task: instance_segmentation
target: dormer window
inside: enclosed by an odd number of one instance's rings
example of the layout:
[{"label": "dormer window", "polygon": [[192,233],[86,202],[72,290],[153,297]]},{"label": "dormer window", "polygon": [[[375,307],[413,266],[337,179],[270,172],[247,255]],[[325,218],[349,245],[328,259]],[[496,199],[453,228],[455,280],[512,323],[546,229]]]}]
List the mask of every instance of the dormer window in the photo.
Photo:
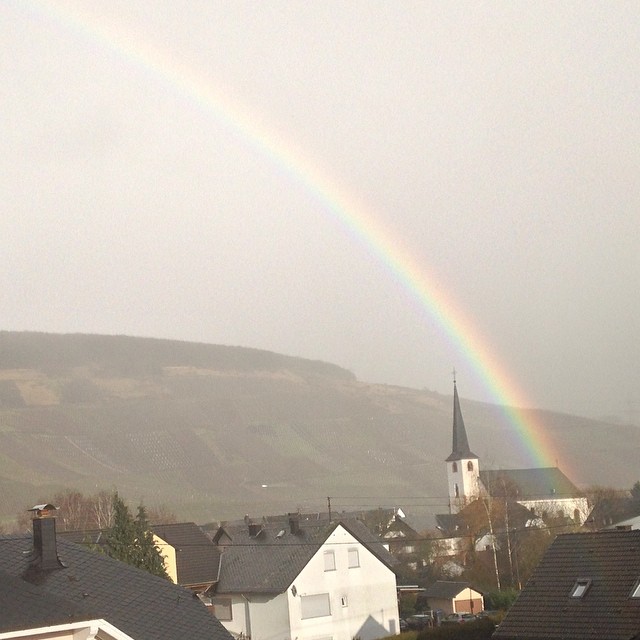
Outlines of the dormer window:
[{"label": "dormer window", "polygon": [[640,579],[638,579],[635,584],[630,595],[631,599],[632,598],[640,599]]},{"label": "dormer window", "polygon": [[571,598],[581,598],[585,595],[589,588],[591,584],[591,579],[578,579],[574,585],[571,592]]}]

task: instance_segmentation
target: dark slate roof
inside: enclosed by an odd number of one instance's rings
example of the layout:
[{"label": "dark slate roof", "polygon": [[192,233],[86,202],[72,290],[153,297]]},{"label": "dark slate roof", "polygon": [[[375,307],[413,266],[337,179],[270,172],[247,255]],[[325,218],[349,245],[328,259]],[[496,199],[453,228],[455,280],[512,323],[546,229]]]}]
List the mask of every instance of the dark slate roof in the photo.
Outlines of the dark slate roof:
[{"label": "dark slate roof", "polygon": [[88,530],[72,530],[58,531],[57,533],[58,539],[62,538],[72,543],[83,545],[106,545],[108,529],[92,529]]},{"label": "dark slate roof", "polygon": [[379,539],[359,520],[314,523],[299,522],[299,533],[292,534],[288,522],[264,522],[259,525],[260,533],[250,536],[247,524],[223,527],[223,531],[230,539],[230,544],[225,546],[222,553],[220,578],[216,589],[216,593],[282,593],[288,588],[337,526],[341,525],[390,568],[397,563]]},{"label": "dark slate roof", "polygon": [[469,582],[443,581],[436,581],[436,582],[426,587],[424,592],[425,598],[453,599],[461,592],[468,587],[472,588]]},{"label": "dark slate roof", "polygon": [[206,534],[193,522],[161,525],[154,525],[150,528],[155,534],[174,548],[176,553],[177,575],[178,583],[182,585],[196,585],[217,582],[220,562],[220,552],[218,548]]},{"label": "dark slate roof", "polygon": [[467,526],[460,514],[436,514],[436,526],[444,535],[455,535],[467,529]]},{"label": "dark slate roof", "polygon": [[[541,639],[588,640],[592,639],[625,640],[640,637],[640,598],[629,598],[632,590],[640,578],[640,530],[628,531],[614,530],[594,533],[566,534],[558,536],[547,551],[524,589],[493,636],[496,639],[536,640]],[[583,597],[573,599],[570,595],[578,579],[592,580],[590,586]]]},{"label": "dark slate roof", "polygon": [[29,552],[32,548],[32,536],[0,536],[0,632],[53,624],[62,624],[91,619],[103,618],[137,640],[176,640],[184,638],[208,640],[230,640],[230,635],[195,595],[181,587],[104,555],[58,537],[57,545],[59,558],[67,567],[47,571],[29,568]]},{"label": "dark slate roof", "polygon": [[[151,531],[174,548],[176,553],[177,577],[178,583],[183,586],[212,584],[218,577],[220,558],[220,552],[218,548],[199,526],[192,522],[183,523],[156,525],[151,525]],[[59,532],[58,536],[78,544],[106,544],[108,530],[76,530]]]},{"label": "dark slate roof", "polygon": [[505,479],[510,488],[517,490],[516,500],[545,500],[576,497],[581,495],[576,486],[556,467],[543,468],[494,470],[480,471],[480,478],[485,488],[491,493],[502,491],[501,478]]},{"label": "dark slate roof", "polygon": [[465,459],[477,459],[478,457],[475,453],[471,452],[462,415],[456,384],[454,383],[453,430],[452,452],[446,460],[447,462]]}]

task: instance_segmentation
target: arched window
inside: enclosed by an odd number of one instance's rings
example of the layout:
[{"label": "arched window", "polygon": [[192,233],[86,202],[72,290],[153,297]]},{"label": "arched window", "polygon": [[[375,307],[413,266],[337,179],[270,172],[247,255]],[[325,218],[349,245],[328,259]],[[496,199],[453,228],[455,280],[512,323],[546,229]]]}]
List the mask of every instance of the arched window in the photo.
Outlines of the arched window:
[{"label": "arched window", "polygon": [[457,482],[454,486],[455,497],[457,498],[461,497],[459,495],[459,488]]},{"label": "arched window", "polygon": [[467,467],[468,471],[473,471],[473,464],[470,460],[467,464]]},{"label": "arched window", "polygon": [[455,462],[453,462],[452,465],[452,471],[455,473],[457,473],[458,469],[457,467],[457,463]]}]

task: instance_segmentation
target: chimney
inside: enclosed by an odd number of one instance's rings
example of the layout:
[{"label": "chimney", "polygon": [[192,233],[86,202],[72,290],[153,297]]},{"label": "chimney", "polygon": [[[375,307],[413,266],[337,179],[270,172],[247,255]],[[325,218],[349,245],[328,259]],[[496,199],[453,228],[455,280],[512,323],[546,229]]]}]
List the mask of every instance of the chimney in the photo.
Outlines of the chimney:
[{"label": "chimney", "polygon": [[289,513],[289,523],[290,533],[294,535],[298,535],[300,533],[300,529],[299,514],[295,513]]},{"label": "chimney", "polygon": [[37,505],[30,509],[34,514],[33,523],[33,550],[31,555],[30,566],[41,570],[49,570],[63,568],[64,564],[59,560],[57,552],[56,529],[56,520],[54,513],[57,508],[51,504]]},{"label": "chimney", "polygon": [[245,521],[246,525],[247,524],[250,537],[257,537],[261,532],[263,528],[260,523],[256,523],[252,521],[246,516]]}]

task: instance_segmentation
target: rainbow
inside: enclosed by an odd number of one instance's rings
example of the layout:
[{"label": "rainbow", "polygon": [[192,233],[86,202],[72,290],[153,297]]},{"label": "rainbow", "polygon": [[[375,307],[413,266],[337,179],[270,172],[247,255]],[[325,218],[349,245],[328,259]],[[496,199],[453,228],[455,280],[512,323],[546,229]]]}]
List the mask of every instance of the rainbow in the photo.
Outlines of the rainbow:
[{"label": "rainbow", "polygon": [[531,405],[512,377],[491,351],[488,340],[480,334],[464,310],[438,284],[437,280],[365,203],[310,159],[291,141],[278,132],[268,129],[260,118],[243,104],[232,99],[227,92],[216,90],[210,80],[198,74],[196,70],[180,64],[151,42],[146,42],[137,34],[129,33],[122,27],[97,22],[95,17],[79,9],[64,8],[59,3],[43,0],[30,2],[35,18],[44,16],[65,30],[70,30],[124,59],[130,64],[152,73],[157,81],[190,100],[196,108],[204,110],[226,128],[259,151],[272,162],[276,168],[289,174],[322,205],[323,209],[372,255],[387,267],[396,281],[441,329],[450,342],[472,368],[496,403],[502,406],[533,466],[555,466],[558,454],[542,423],[523,408]]}]

